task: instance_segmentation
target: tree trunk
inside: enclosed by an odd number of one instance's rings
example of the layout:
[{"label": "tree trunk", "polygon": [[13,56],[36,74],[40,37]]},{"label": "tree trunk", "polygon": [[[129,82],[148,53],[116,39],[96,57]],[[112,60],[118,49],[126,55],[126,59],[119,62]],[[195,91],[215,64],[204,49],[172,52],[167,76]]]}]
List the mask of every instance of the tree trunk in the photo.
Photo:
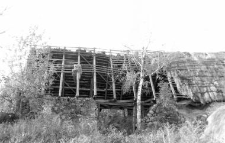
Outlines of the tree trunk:
[{"label": "tree trunk", "polygon": [[138,89],[137,98],[137,129],[140,130],[141,128],[141,95],[142,91],[143,79],[143,74],[141,71],[140,77],[140,81]]},{"label": "tree trunk", "polygon": [[144,64],[144,59],[146,51],[147,50],[143,48],[142,52],[141,63],[140,79],[139,86],[138,86],[137,101],[137,129],[140,130],[141,128],[141,99],[142,87],[144,79],[144,72],[143,74],[144,70],[143,72]]}]

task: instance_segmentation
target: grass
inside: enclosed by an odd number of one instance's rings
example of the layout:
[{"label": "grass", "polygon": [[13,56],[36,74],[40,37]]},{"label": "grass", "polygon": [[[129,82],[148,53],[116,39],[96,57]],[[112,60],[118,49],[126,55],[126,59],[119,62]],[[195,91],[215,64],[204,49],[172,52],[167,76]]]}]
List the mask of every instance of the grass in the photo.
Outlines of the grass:
[{"label": "grass", "polygon": [[165,124],[163,127],[157,130],[153,131],[150,129],[148,129],[128,135],[124,132],[121,132],[111,126],[108,129],[108,133],[102,134],[98,129],[97,122],[95,119],[82,117],[76,120],[62,120],[59,115],[53,114],[44,114],[33,120],[21,120],[14,124],[0,124],[0,142],[11,143],[59,143],[200,143],[200,137],[202,133],[203,129],[200,124],[195,124],[187,122],[178,127],[174,125]]}]

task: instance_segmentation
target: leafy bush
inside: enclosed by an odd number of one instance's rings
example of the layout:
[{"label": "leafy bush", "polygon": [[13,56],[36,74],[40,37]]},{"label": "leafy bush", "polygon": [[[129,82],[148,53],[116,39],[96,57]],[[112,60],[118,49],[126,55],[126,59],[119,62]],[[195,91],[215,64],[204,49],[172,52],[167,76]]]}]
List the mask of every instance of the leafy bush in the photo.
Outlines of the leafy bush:
[{"label": "leafy bush", "polygon": [[143,120],[144,123],[146,124],[147,128],[151,128],[157,129],[163,126],[168,123],[170,124],[174,124],[178,125],[178,124],[182,123],[182,118],[178,112],[177,111],[177,110],[174,99],[172,98],[172,94],[168,86],[168,83],[161,83],[160,86],[160,93],[158,97],[157,98],[157,103],[151,107],[149,112],[145,118]]},{"label": "leafy bush", "polygon": [[133,132],[132,121],[132,117],[130,116],[124,117],[123,112],[120,110],[114,110],[110,109],[112,110],[103,110],[100,114],[98,122],[98,128],[101,133],[106,134],[110,133],[112,129],[116,129],[114,130],[121,132],[125,134],[131,134]]},{"label": "leafy bush", "polygon": [[42,110],[43,101],[44,93],[48,86],[52,84],[54,78],[53,75],[54,71],[54,67],[52,63],[48,61],[50,55],[48,54],[49,50],[48,48],[39,48],[34,45],[40,45],[44,46],[46,42],[43,42],[43,34],[37,34],[37,28],[33,28],[30,32],[28,36],[24,36],[17,38],[17,44],[11,47],[11,53],[13,53],[8,60],[8,64],[11,70],[10,74],[4,77],[4,81],[5,83],[3,88],[1,89],[0,100],[3,104],[2,110],[8,112],[15,112],[21,114],[20,109],[20,104],[16,104],[23,98],[29,101],[30,109],[31,112],[38,112]]}]

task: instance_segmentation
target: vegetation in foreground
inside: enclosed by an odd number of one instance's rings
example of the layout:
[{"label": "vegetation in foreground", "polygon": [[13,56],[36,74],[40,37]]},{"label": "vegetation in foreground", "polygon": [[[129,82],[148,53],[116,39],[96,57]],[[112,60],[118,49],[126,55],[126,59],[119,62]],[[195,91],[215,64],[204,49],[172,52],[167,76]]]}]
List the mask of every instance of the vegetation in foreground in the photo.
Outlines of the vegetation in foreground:
[{"label": "vegetation in foreground", "polygon": [[38,118],[31,120],[20,120],[14,124],[0,124],[0,142],[30,143],[32,142],[41,143],[53,142],[70,143],[109,143],[113,142],[118,143],[162,143],[198,143],[203,129],[199,124],[193,124],[190,122],[183,123],[180,127],[173,125],[166,124],[162,127],[152,132],[150,128],[143,131],[134,133],[129,135],[124,131],[118,131],[115,127],[111,126],[107,128],[107,132],[102,133],[98,128],[96,120],[89,118],[80,117],[77,121],[67,120],[62,120],[59,115],[53,114],[41,114]]}]

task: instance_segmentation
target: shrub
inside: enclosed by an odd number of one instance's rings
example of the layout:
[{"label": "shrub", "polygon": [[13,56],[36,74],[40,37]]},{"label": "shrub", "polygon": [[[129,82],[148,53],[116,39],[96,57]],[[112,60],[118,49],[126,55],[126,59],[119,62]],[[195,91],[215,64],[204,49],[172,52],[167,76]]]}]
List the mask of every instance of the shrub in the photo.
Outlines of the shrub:
[{"label": "shrub", "polygon": [[143,121],[147,127],[147,128],[156,129],[157,129],[163,126],[168,123],[170,124],[174,124],[178,125],[178,124],[182,123],[182,118],[177,111],[177,110],[174,99],[172,99],[172,94],[169,88],[167,83],[161,83],[160,86],[160,93],[158,97],[157,98],[157,103],[150,108],[149,112],[145,118],[144,117]]}]

